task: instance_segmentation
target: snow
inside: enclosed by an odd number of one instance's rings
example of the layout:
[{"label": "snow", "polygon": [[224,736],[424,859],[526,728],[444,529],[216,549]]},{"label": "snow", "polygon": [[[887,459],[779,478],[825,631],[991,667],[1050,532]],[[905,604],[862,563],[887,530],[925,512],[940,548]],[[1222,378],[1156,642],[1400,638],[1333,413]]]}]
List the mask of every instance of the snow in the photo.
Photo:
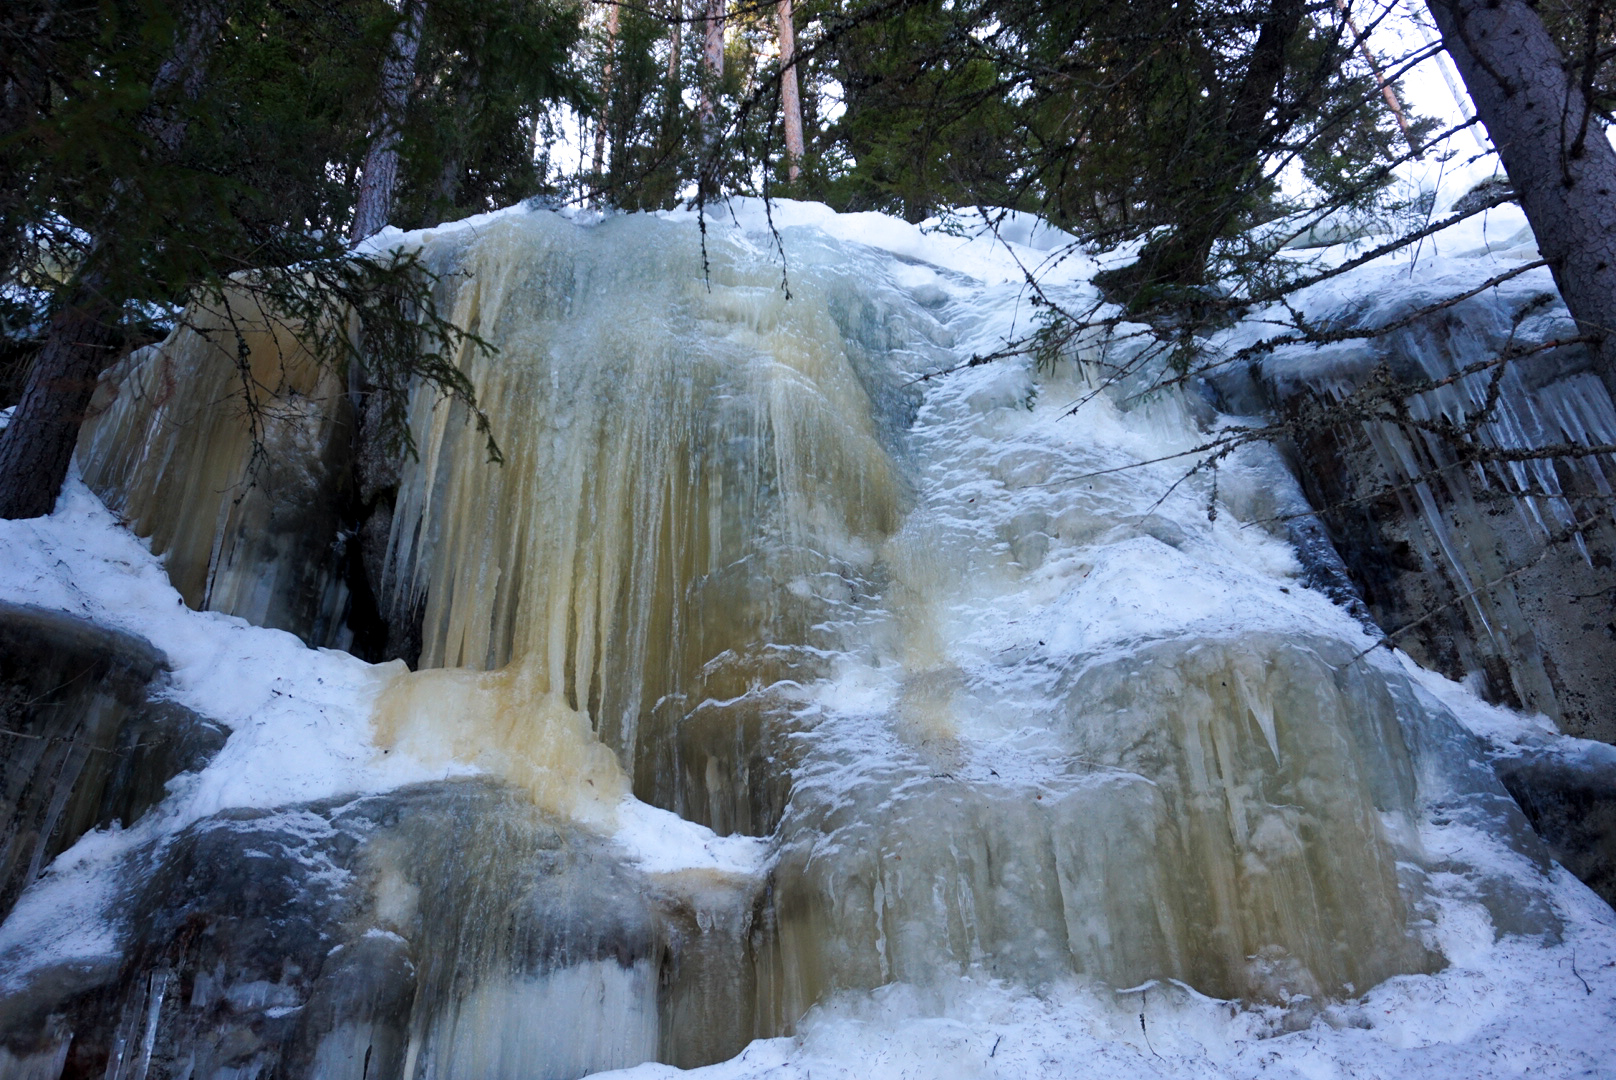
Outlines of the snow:
[{"label": "snow", "polygon": [[[147,547],[120,525],[76,476],[70,477],[51,517],[0,522],[0,598],[60,611],[146,638],[166,655],[172,676],[164,696],[226,725],[232,732],[224,748],[201,774],[177,778],[171,799],[120,838],[122,844],[178,831],[193,822],[231,808],[273,808],[343,796],[376,793],[474,771],[464,766],[427,766],[403,753],[380,753],[372,739],[371,710],[378,692],[404,665],[370,665],[341,651],[309,648],[290,633],[253,626],[237,617],[188,609]],[[718,837],[709,829],[630,798],[619,805],[617,841],[651,873],[697,868],[744,874],[759,873],[761,841],[746,837]],[[105,834],[85,840],[56,864],[53,874],[107,851]],[[0,928],[0,952],[16,931],[14,918]]]},{"label": "snow", "polygon": [[1516,937],[1494,942],[1486,914],[1457,903],[1444,913],[1436,931],[1451,955],[1466,957],[1438,975],[1391,979],[1355,1001],[1329,1006],[1299,1030],[1283,1031],[1275,1010],[1245,1009],[1175,984],[1151,984],[1125,992],[1067,983],[1035,994],[970,979],[925,991],[901,983],[823,1004],[806,1019],[795,1037],[756,1041],[736,1059],[688,1072],[653,1063],[604,1075],[616,1080],[749,1080],[766,1077],[776,1080],[1031,1080],[1112,1080],[1119,1077],[1182,1080],[1243,1080],[1247,1078],[1391,1080],[1472,1080],[1479,1076],[1608,1077],[1616,1067],[1611,1035],[1616,1017],[1616,952],[1612,948],[1610,911],[1561,870],[1555,899],[1576,930],[1552,950]]},{"label": "snow", "polygon": [[145,826],[171,831],[230,807],[274,807],[355,792],[378,791],[429,778],[406,761],[375,761],[369,735],[369,704],[388,673],[338,651],[310,649],[290,633],[253,626],[236,617],[187,609],[156,558],[73,476],[65,486],[55,513],[48,518],[0,522],[0,594],[10,601],[58,610],[146,638],[166,655],[172,674],[167,697],[231,728],[231,738],[210,767],[188,783],[182,797],[164,803],[162,825]]},{"label": "snow", "polygon": [[[250,625],[237,617],[188,609],[147,546],[119,524],[74,471],[51,517],[0,522],[0,599],[67,613],[145,638],[163,652],[171,672],[164,696],[230,728],[228,742],[203,771],[172,780],[169,798],[130,829],[92,832],[57,859],[0,926],[0,987],[15,985],[47,962],[108,960],[116,956],[118,932],[109,866],[126,853],[226,809],[270,809],[342,796],[363,795],[474,772],[464,765],[427,764],[404,753],[381,753],[373,740],[372,707],[377,695],[403,664],[369,665],[342,651],[309,648],[290,633]],[[695,868],[754,875],[761,867],[760,843],[744,838],[719,838],[708,829],[630,799],[620,809],[618,842],[651,873]]]},{"label": "snow", "polygon": [[[898,983],[820,1003],[790,1037],[756,1041],[734,1060],[690,1071],[652,1063],[609,1074],[618,1080],[990,1078],[1471,1078],[1481,1075],[1616,1076],[1616,915],[1558,866],[1544,893],[1565,928],[1558,941],[1499,934],[1460,874],[1433,882],[1425,934],[1450,961],[1438,974],[1398,977],[1310,1016],[1216,1000],[1175,984],[1149,984],[1124,992],[1072,981],[1028,989],[971,977],[924,988]],[[1250,521],[1272,476],[1258,456],[1230,463],[1224,502],[1246,509],[1207,520],[1208,492],[1195,482],[1172,491],[1184,461],[1133,468],[1126,491],[1105,488],[1104,470],[1193,448],[1188,420],[1171,402],[1126,409],[1103,397],[1066,416],[1088,387],[1056,377],[1036,384],[1025,363],[976,368],[929,385],[910,449],[920,473],[915,507],[891,560],[913,581],[944,573],[935,591],[948,600],[927,613],[950,654],[982,669],[1004,657],[1102,655],[1149,639],[1230,632],[1325,633],[1368,650],[1375,644],[1345,612],[1298,584],[1295,553]],[[105,866],[124,852],[230,807],[268,808],[388,789],[467,771],[376,750],[370,708],[399,666],[375,666],[224,615],[187,609],[156,559],[73,477],[50,518],[0,522],[0,598],[70,613],[147,638],[169,658],[169,697],[230,727],[228,744],[203,772],[174,781],[168,800],[130,829],[90,833],[57,861],[0,928],[0,968],[16,976],[45,961],[110,959],[117,947]],[[886,273],[904,290],[939,290],[961,354],[991,350],[1025,320],[1026,272],[1081,297],[1098,260],[1075,252],[1053,261],[1064,237],[1018,215],[1003,222],[1000,240],[962,214],[950,229],[782,200],[768,211],[779,231],[809,231],[890,254]],[[1504,206],[1435,237],[1415,257],[1389,256],[1303,295],[1298,307],[1313,313],[1451,292],[1537,256],[1516,208]],[[631,798],[618,805],[616,842],[644,870],[655,875],[697,868],[747,876],[765,872],[768,842],[713,832]],[[1394,667],[1488,743],[1596,754],[1610,751],[1559,736],[1547,721],[1485,704],[1465,688],[1382,650],[1370,660]],[[807,691],[827,714],[858,715],[881,710],[898,695],[892,664],[850,656],[837,677]],[[1522,874],[1511,851],[1461,824],[1424,824],[1424,848],[1504,876]],[[770,227],[761,201],[741,200],[709,211],[720,241],[765,245]],[[549,212],[517,207],[416,233],[384,230],[365,245],[381,251],[487,225],[502,215]],[[983,753],[1007,771],[1031,748],[1014,724],[981,734]],[[1097,482],[1104,515],[1069,506],[1072,485]],[[1231,351],[1270,331],[1251,323],[1218,343]],[[936,551],[947,549],[978,573],[948,578]],[[1363,248],[1360,242],[1310,253],[1327,265]],[[1548,271],[1536,270],[1521,288],[1544,288]],[[1032,692],[1006,674],[1007,695]],[[1030,408],[1003,408],[1034,394]]]},{"label": "snow", "polygon": [[[837,240],[875,248],[905,260],[915,260],[991,285],[1024,282],[1031,271],[1048,287],[1091,277],[1096,265],[1090,256],[1064,251],[1073,238],[1024,214],[1007,212],[1003,219],[990,223],[977,210],[959,210],[917,225],[876,212],[839,214],[822,204],[783,199],[773,200],[767,209],[761,199],[739,197],[706,209],[710,224],[729,225],[751,237],[767,237],[771,222],[775,230],[811,229]],[[661,215],[672,221],[694,221],[697,211],[680,208]],[[1059,252],[1065,257],[1052,259],[1051,252]],[[1001,238],[995,239],[994,224]]]},{"label": "snow", "polygon": [[768,843],[765,839],[739,835],[719,837],[710,829],[630,797],[618,805],[618,827],[613,837],[643,871],[654,874],[676,873],[693,868],[701,868],[724,874],[755,876],[763,872],[768,858]]},{"label": "snow", "polygon": [[[688,206],[656,214],[667,221],[691,223],[704,216],[710,229],[732,241],[743,237],[767,245],[771,227],[775,230],[812,230],[836,240],[872,247],[907,260],[916,260],[988,284],[1026,281],[1030,271],[1046,286],[1086,280],[1098,266],[1094,258],[1069,249],[1075,238],[1023,212],[1008,212],[990,223],[974,208],[955,211],[916,225],[876,212],[840,214],[821,203],[787,199],[765,200],[741,197],[711,204],[700,210]],[[424,229],[405,231],[389,225],[354,248],[366,254],[417,249],[437,239],[484,230],[502,220],[530,214],[555,214],[584,229],[599,224],[610,215],[603,211],[571,208],[556,210],[524,203]]]}]

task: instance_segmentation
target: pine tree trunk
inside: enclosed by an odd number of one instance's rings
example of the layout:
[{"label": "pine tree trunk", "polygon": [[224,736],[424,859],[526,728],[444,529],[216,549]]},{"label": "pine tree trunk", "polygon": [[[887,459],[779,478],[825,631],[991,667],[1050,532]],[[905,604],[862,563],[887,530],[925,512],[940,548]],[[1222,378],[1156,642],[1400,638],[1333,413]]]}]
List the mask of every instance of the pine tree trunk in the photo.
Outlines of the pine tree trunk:
[{"label": "pine tree trunk", "polygon": [[1560,292],[1582,332],[1598,337],[1599,372],[1612,396],[1616,395],[1616,288],[1616,153],[1566,69],[1563,55],[1533,8],[1524,0],[1429,0],[1428,6],[1513,185]]},{"label": "pine tree trunk", "polygon": [[9,425],[0,434],[0,519],[31,518],[51,514],[76,446],[79,429],[100,374],[116,353],[118,338],[116,309],[99,297],[94,282],[81,285],[70,302],[55,316]]},{"label": "pine tree trunk", "polygon": [[684,8],[684,0],[671,0],[670,9],[669,54],[667,76],[669,86],[675,88],[679,85],[682,60],[682,48]]},{"label": "pine tree trunk", "polygon": [[724,36],[726,12],[726,0],[706,0],[702,59],[703,77],[700,104],[700,113],[704,140],[710,142],[713,136],[711,126],[715,105],[714,98],[724,71]]},{"label": "pine tree trunk", "polygon": [[474,64],[467,67],[463,89],[453,97],[454,112],[458,119],[454,126],[434,190],[427,216],[421,224],[425,227],[437,226],[459,212],[459,197],[464,177],[464,164],[468,138],[465,132],[474,123],[481,80],[481,70]]},{"label": "pine tree trunk", "polygon": [[365,158],[350,236],[351,242],[356,243],[376,233],[386,225],[391,214],[398,169],[398,149],[401,139],[400,131],[413,82],[425,11],[425,0],[403,0],[402,18],[392,37],[388,56],[383,66],[378,117]]},{"label": "pine tree trunk", "polygon": [[804,153],[804,143],[794,33],[792,0],[779,0],[777,10],[778,37],[781,68],[781,99],[789,181],[794,184],[799,180],[800,163]]},{"label": "pine tree trunk", "polygon": [[186,101],[195,102],[204,87],[208,59],[228,14],[225,0],[202,0],[194,5],[184,31],[174,50],[159,68],[152,85],[153,104],[146,119],[146,129],[171,152],[177,149],[184,139],[185,123],[183,119],[163,110],[164,100],[177,90]]},{"label": "pine tree trunk", "polygon": [[[104,212],[101,233],[90,242],[68,301],[55,313],[8,426],[0,434],[0,518],[17,520],[51,513],[76,447],[79,430],[99,376],[117,354],[121,343],[120,304],[107,295],[108,277],[95,268],[115,265],[119,216],[116,196]],[[151,101],[136,123],[170,153],[179,149],[187,133],[183,115],[168,108],[176,93],[189,103],[198,99],[205,84],[208,64],[228,10],[224,0],[202,0],[191,7],[180,38],[152,80]]]},{"label": "pine tree trunk", "polygon": [[600,87],[601,110],[596,129],[592,172],[597,186],[603,185],[601,178],[604,174],[608,119],[613,75],[613,60],[619,28],[620,8],[617,0],[608,0],[609,6],[606,51]]}]

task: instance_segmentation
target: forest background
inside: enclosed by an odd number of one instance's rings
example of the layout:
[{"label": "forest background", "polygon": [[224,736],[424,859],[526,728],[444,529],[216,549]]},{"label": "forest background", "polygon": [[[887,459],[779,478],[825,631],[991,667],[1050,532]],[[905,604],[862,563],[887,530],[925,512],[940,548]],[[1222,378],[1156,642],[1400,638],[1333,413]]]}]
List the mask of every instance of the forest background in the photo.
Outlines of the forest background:
[{"label": "forest background", "polygon": [[[1021,211],[1039,215],[1087,250],[1126,248],[1137,257],[1100,278],[1103,304],[1067,311],[1027,272],[1034,332],[971,364],[1031,351],[1050,364],[1095,327],[1145,326],[1154,343],[1133,365],[1168,357],[1169,381],[1196,375],[1202,334],[1333,272],[1276,256],[1301,237],[1371,219],[1392,234],[1349,266],[1519,196],[1589,348],[1602,355],[1616,340],[1616,292],[1603,277],[1616,272],[1616,158],[1603,134],[1612,102],[1613,16],[1601,0],[1349,4],[1343,0],[830,0],[585,2],[538,0],[17,0],[0,13],[0,406],[16,406],[0,441],[0,515],[20,518],[50,511],[97,376],[112,362],[204,309],[225,310],[226,337],[242,312],[273,313],[392,416],[416,377],[475,403],[473,389],[445,358],[468,335],[435,311],[431,275],[410,256],[363,244],[382,224],[416,228],[522,201],[621,210],[715,206],[733,194],[822,200],[837,210],[880,210],[947,230]],[[1393,182],[1410,160],[1483,158],[1478,117],[1445,126],[1409,111],[1398,81],[1446,42],[1517,187],[1497,182],[1435,221],[1429,193]],[[1213,453],[1354,415],[1408,418],[1403,405],[1420,387],[1380,383],[1318,415],[1221,438]],[[1270,342],[1337,341],[1342,332],[1296,319]],[[1594,198],[1594,227],[1566,222],[1566,192]],[[1414,16],[1434,25],[1431,37],[1378,32]],[[1474,424],[1435,432],[1462,447],[1474,444]],[[1568,458],[1610,449],[1566,443],[1552,451]]]}]

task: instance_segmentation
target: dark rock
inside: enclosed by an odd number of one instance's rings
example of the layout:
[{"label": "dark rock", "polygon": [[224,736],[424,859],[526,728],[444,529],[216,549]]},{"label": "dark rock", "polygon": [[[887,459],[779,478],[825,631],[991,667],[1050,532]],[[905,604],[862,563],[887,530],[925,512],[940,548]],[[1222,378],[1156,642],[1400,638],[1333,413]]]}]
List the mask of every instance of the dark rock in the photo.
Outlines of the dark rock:
[{"label": "dark rock", "polygon": [[228,729],[172,701],[150,700],[133,712],[121,727],[112,757],[113,770],[103,791],[97,827],[117,822],[128,828],[166,796],[168,780],[187,772],[200,772],[225,745]]},{"label": "dark rock", "polygon": [[115,870],[122,898],[121,958],[101,966],[66,964],[0,977],[26,988],[0,999],[0,1074],[126,1075],[131,1062],[146,1061],[145,1076],[197,1078],[265,1076],[360,1080],[401,1075],[410,1046],[441,1074],[446,1062],[474,1059],[489,1049],[479,1041],[477,1016],[543,993],[545,976],[578,971],[606,981],[606,1004],[561,1003],[569,1015],[527,1017],[527,1029],[563,1025],[534,1044],[561,1046],[561,1060],[523,1063],[533,1078],[579,1075],[566,1061],[583,1061],[591,1069],[634,1063],[609,1057],[616,1013],[594,1043],[566,1027],[572,1013],[611,1008],[612,987],[636,984],[644,989],[650,1041],[639,1054],[699,1065],[735,1054],[753,1036],[738,973],[751,970],[749,891],[730,906],[741,918],[718,917],[688,899],[673,896],[627,862],[610,842],[539,810],[521,792],[484,780],[442,781],[356,799],[269,810],[229,810],[130,854]]},{"label": "dark rock", "polygon": [[405,452],[400,431],[401,419],[388,416],[389,393],[396,398],[404,393],[403,388],[393,387],[368,396],[362,409],[362,417],[355,441],[352,466],[359,502],[366,506],[373,506],[382,500],[390,501],[399,484]]},{"label": "dark rock", "polygon": [[403,386],[367,384],[351,452],[351,475],[342,512],[344,522],[342,571],[349,593],[347,649],[371,663],[402,658],[412,669],[419,664],[425,597],[406,595],[398,588],[388,558],[397,495],[405,453],[396,409],[407,393]]},{"label": "dark rock", "polygon": [[20,893],[54,858],[91,829],[117,821],[130,825],[163,797],[168,780],[183,772],[200,769],[224,743],[224,728],[160,697],[167,660],[143,639],[55,611],[0,602],[0,738],[7,746],[0,772],[0,918],[10,911]]},{"label": "dark rock", "polygon": [[1299,514],[1288,518],[1286,525],[1287,537],[1295,548],[1303,569],[1302,583],[1305,587],[1316,590],[1349,612],[1373,636],[1380,637],[1382,631],[1367,607],[1349,569],[1331,540],[1322,522],[1313,514]]},{"label": "dark rock", "polygon": [[1581,754],[1556,750],[1523,750],[1494,760],[1495,770],[1555,859],[1609,903],[1616,907],[1616,750],[1603,745],[1584,744]]},{"label": "dark rock", "polygon": [[[1354,587],[1372,619],[1419,663],[1470,685],[1492,702],[1550,716],[1567,734],[1616,743],[1616,568],[1616,529],[1608,512],[1609,465],[1596,457],[1505,467],[1462,461],[1460,447],[1404,424],[1367,419],[1338,405],[1377,380],[1435,387],[1411,398],[1413,415],[1473,416],[1490,409],[1494,421],[1480,425],[1476,437],[1481,447],[1548,449],[1563,441],[1563,417],[1577,416],[1595,443],[1616,427],[1616,409],[1588,365],[1587,349],[1571,346],[1536,353],[1501,368],[1496,401],[1489,406],[1489,373],[1459,378],[1458,369],[1509,347],[1559,336],[1568,324],[1564,313],[1525,286],[1503,297],[1478,298],[1428,316],[1374,341],[1272,357],[1218,387],[1248,408],[1269,409],[1290,423],[1297,434],[1286,450],[1323,531],[1315,538],[1293,537],[1305,552],[1311,539],[1328,541],[1341,558],[1318,583],[1310,561],[1309,580],[1340,600]],[[1436,296],[1417,291],[1356,318],[1381,325]],[[1516,495],[1522,485],[1557,497]]]}]

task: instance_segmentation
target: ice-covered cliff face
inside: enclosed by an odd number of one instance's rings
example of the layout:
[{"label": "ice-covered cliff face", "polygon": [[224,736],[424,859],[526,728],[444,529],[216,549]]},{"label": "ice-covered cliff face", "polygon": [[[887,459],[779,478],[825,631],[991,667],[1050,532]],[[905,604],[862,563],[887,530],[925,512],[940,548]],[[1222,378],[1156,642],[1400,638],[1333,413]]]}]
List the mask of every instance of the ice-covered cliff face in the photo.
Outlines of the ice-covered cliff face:
[{"label": "ice-covered cliff face", "polygon": [[[400,464],[375,583],[381,608],[419,622],[420,671],[275,648],[274,682],[226,717],[218,678],[257,637],[208,641],[173,603],[144,629],[173,658],[176,699],[236,729],[222,752],[157,810],[117,835],[93,834],[27,893],[0,932],[0,1068],[31,1076],[99,1060],[108,1076],[570,1077],[654,1059],[690,1066],[732,1057],[754,1038],[801,1036],[749,1050],[721,1071],[830,1071],[880,1031],[924,1075],[1077,1075],[1170,1056],[1243,1073],[1241,1040],[1311,1025],[1331,1038],[1386,1025],[1385,994],[1478,994],[1489,978],[1521,1008],[1569,947],[1593,957],[1588,1012],[1616,999],[1610,935],[1590,923],[1593,900],[1549,863],[1457,711],[1486,712],[1463,692],[1378,651],[1352,617],[1303,585],[1294,551],[1258,524],[1298,497],[1278,458],[1254,451],[1227,464],[1215,493],[1176,460],[1220,420],[1198,396],[1090,396],[1092,364],[1120,359],[1103,339],[1052,375],[1013,360],[929,379],[1025,327],[1016,250],[919,232],[887,219],[785,207],[782,260],[754,207],[711,225],[706,273],[693,219],[631,216],[586,225],[520,211],[417,239],[445,278],[454,316],[500,350],[464,358],[506,457],[494,466],[461,411],[423,390],[412,413],[419,458]],[[213,581],[241,536],[217,496],[246,462],[203,452],[230,415],[172,424],[216,357],[184,344],[130,365],[177,365],[173,396],[115,401],[86,443],[85,474],[153,537],[190,535]],[[80,593],[7,581],[20,598],[129,623],[117,590],[86,571]],[[1599,1056],[1562,1032],[1551,1057],[1597,1067]],[[1049,286],[1085,291],[1082,260],[1067,260]],[[60,528],[105,528],[78,503]],[[57,533],[7,541],[55,551]],[[1042,1033],[998,1055],[1007,1031]],[[950,1017],[940,1043],[917,1021]],[[171,570],[197,561],[169,543]]]},{"label": "ice-covered cliff face", "polygon": [[[882,268],[865,254],[854,265],[825,242],[800,244],[791,300],[781,291],[779,261],[728,239],[715,244],[707,280],[687,226],[646,218],[619,218],[582,230],[546,213],[501,221],[475,237],[458,257],[471,276],[458,290],[453,314],[499,347],[498,356],[473,360],[471,374],[505,449],[506,465],[489,468],[463,415],[423,400],[414,421],[421,460],[404,467],[393,516],[383,603],[397,611],[421,607],[421,665],[520,672],[509,708],[524,709],[541,698],[588,716],[588,727],[617,754],[644,797],[723,828],[768,833],[765,791],[778,781],[759,774],[756,791],[733,781],[758,705],[718,706],[784,680],[809,681],[820,671],[823,651],[841,644],[831,626],[851,613],[850,595],[878,590],[877,549],[897,526],[906,498],[897,447],[912,404],[893,354],[942,331],[901,294],[861,286]],[[542,749],[525,744],[525,725],[500,723],[484,739],[490,748],[511,737],[516,761]],[[386,729],[420,725],[389,714]],[[704,778],[716,769],[722,780],[709,791]],[[694,755],[696,773],[676,780]]]},{"label": "ice-covered cliff face", "polygon": [[[229,612],[260,625],[292,630],[317,644],[346,645],[343,621],[347,590],[330,549],[340,527],[342,489],[348,454],[348,414],[337,374],[317,363],[288,330],[238,302],[234,310],[197,311],[193,329],[180,330],[160,346],[139,350],[113,367],[102,379],[81,436],[80,464],[86,480],[165,560],[175,585],[191,607]],[[250,408],[242,387],[253,388]]]},{"label": "ice-covered cliff face", "polygon": [[[1476,427],[1475,440],[1484,452],[1462,464],[1453,441],[1412,423],[1346,421],[1313,427],[1296,440],[1298,471],[1377,620],[1419,661],[1456,679],[1469,679],[1490,699],[1549,716],[1567,733],[1616,742],[1616,685],[1608,676],[1616,657],[1616,517],[1609,512],[1616,461],[1609,453],[1572,457],[1563,448],[1616,446],[1616,410],[1544,266],[1520,273],[1539,256],[1520,207],[1506,204],[1450,228],[1402,258],[1384,259],[1303,292],[1291,302],[1307,318],[1338,329],[1397,328],[1378,338],[1282,348],[1257,360],[1211,369],[1212,379],[1242,408],[1294,415],[1314,399],[1336,402],[1385,378],[1427,388],[1409,398],[1410,421]],[[1225,356],[1274,330],[1286,312],[1262,312],[1221,336]],[[1545,452],[1516,461],[1486,459],[1487,450]],[[1509,279],[1454,304],[1495,276]],[[1248,382],[1264,390],[1255,401]],[[1340,246],[1323,256],[1339,260]],[[1515,360],[1490,362],[1514,351]]]}]

